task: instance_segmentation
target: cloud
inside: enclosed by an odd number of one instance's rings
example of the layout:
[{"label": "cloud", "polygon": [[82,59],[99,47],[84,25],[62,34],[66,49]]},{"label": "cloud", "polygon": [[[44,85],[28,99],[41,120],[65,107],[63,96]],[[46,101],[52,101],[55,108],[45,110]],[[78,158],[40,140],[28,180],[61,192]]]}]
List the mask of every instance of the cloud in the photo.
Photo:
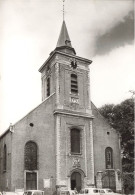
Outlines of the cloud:
[{"label": "cloud", "polygon": [[[72,6],[71,11],[69,12],[75,13],[74,18],[71,13],[72,18],[68,16],[72,22],[72,27],[68,29],[72,29],[71,33],[75,43],[75,44],[72,45],[77,45],[79,55],[81,52],[79,51],[82,51],[82,55],[87,57],[93,55],[95,51],[95,46],[97,38],[102,36],[121,23],[124,23],[125,20],[127,15],[133,10],[133,1],[128,1],[122,0],[118,1],[110,0],[109,1],[105,0],[99,1],[101,0],[96,0],[90,1],[86,0],[85,3],[81,1],[81,6],[79,3]],[[78,34],[79,39],[78,41],[77,36]],[[85,43],[85,46],[82,44]]]},{"label": "cloud", "polygon": [[126,45],[127,44],[132,44],[134,39],[134,27],[133,12],[130,12],[128,16],[125,17],[125,21],[120,23],[109,31],[110,32],[105,33],[105,34],[98,37],[97,38],[95,45],[95,55],[101,54],[102,55],[106,53],[111,51],[113,48],[117,48],[117,47]]},{"label": "cloud", "polygon": [[[97,16],[95,16],[93,22],[93,26],[91,27],[96,27],[91,29],[96,30],[99,35],[102,35],[109,31],[110,31],[110,29],[117,25],[119,23],[124,22],[125,18],[132,9],[133,11],[133,1],[127,1],[123,0],[117,1],[111,0],[107,1],[105,0],[101,1],[97,0],[99,1],[95,1],[95,7],[97,10]],[[98,24],[94,26],[94,25],[97,21],[98,23]]]},{"label": "cloud", "polygon": [[107,55],[101,56],[96,56],[93,58],[93,62],[91,66],[91,89],[92,99],[98,107],[104,104],[109,103],[119,103],[123,100],[131,97],[131,94],[129,94],[129,90],[135,90],[135,79],[134,74],[135,70],[134,61],[134,46],[132,45],[125,45],[127,46],[117,48],[112,51]]}]

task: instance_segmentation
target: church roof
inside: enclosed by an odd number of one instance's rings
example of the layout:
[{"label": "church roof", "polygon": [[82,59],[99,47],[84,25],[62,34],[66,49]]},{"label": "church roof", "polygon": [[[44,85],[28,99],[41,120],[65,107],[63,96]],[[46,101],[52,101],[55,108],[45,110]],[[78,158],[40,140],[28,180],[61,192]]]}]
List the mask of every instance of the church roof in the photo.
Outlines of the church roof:
[{"label": "church roof", "polygon": [[60,33],[56,47],[56,49],[54,50],[61,51],[65,51],[63,52],[68,53],[72,54],[70,53],[76,54],[76,53],[73,47],[72,46],[71,42],[67,29],[65,21],[63,19],[63,21]]}]

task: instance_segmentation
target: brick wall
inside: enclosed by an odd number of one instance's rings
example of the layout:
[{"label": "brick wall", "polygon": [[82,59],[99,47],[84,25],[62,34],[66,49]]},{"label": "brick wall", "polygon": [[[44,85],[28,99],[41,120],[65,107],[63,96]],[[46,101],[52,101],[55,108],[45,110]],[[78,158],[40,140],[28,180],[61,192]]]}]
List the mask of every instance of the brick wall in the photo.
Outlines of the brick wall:
[{"label": "brick wall", "polygon": [[[11,159],[12,155],[11,157],[12,150],[11,143],[12,138],[12,134],[8,129],[8,133],[5,133],[0,139],[0,189],[1,191],[6,190],[8,191],[11,187]],[[7,153],[6,160],[7,158],[7,163],[6,170],[4,170],[3,160],[4,156],[3,154],[4,152],[4,145],[6,145]]]},{"label": "brick wall", "polygon": [[121,171],[121,160],[120,155],[119,140],[119,136],[117,132],[112,128],[110,126],[105,119],[99,112],[96,107],[92,103],[92,111],[95,118],[93,119],[93,123],[94,141],[94,159],[95,169],[95,173],[96,175],[97,171],[104,171],[102,170],[106,169],[105,164],[105,148],[107,147],[111,147],[113,150],[113,168],[116,169],[120,169]]},{"label": "brick wall", "polygon": [[[35,109],[14,125],[14,132],[12,135],[12,162],[11,164],[12,168],[11,181],[12,181],[10,190],[13,191],[16,189],[24,188],[25,184],[24,177],[25,177],[24,164],[24,149],[26,142],[30,141],[30,140],[35,142],[37,144],[38,148],[38,171],[37,169],[38,175],[38,189],[43,189],[43,179],[48,179],[52,177],[52,175],[55,179],[55,136],[54,127],[53,106],[53,96],[41,104]],[[29,123],[33,123],[33,127],[29,125],[31,124]]]}]

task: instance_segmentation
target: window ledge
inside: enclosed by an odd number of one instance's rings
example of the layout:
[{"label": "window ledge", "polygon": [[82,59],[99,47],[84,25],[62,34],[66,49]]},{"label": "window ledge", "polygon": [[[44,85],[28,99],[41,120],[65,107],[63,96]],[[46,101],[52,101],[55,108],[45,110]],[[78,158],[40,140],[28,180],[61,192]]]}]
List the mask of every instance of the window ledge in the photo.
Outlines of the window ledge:
[{"label": "window ledge", "polygon": [[70,92],[70,96],[71,95],[75,97],[78,97],[79,95],[79,93],[74,93]]},{"label": "window ledge", "polygon": [[69,153],[69,156],[82,156],[82,153]]}]

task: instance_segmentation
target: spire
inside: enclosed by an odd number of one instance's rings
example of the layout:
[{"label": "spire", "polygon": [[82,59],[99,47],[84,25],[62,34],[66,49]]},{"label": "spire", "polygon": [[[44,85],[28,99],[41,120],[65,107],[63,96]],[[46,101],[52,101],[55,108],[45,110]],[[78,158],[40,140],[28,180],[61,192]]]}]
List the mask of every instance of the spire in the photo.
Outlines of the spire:
[{"label": "spire", "polygon": [[72,47],[71,43],[67,29],[66,25],[64,19],[62,25],[61,30],[57,44],[57,46],[55,47],[67,46],[67,45],[71,47]]},{"label": "spire", "polygon": [[63,21],[59,37],[56,48],[56,50],[62,51],[66,53],[72,54],[76,54],[75,50],[74,49],[71,44],[71,43],[67,29],[65,21],[63,19]]}]

